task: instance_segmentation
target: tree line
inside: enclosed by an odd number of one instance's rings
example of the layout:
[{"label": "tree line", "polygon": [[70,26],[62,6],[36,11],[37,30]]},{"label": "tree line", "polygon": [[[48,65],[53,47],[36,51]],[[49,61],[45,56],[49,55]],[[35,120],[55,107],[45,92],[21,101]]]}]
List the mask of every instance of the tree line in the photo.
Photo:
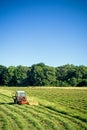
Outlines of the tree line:
[{"label": "tree line", "polygon": [[57,67],[54,67],[48,66],[43,63],[37,63],[39,64],[34,64],[30,67],[20,65],[16,67],[14,66],[7,67],[2,65],[0,65],[0,86],[61,86],[59,87],[64,86],[64,87],[71,86],[77,86],[75,87],[82,86],[87,86],[87,67],[82,65],[78,66],[73,65],[69,65],[69,64]]}]

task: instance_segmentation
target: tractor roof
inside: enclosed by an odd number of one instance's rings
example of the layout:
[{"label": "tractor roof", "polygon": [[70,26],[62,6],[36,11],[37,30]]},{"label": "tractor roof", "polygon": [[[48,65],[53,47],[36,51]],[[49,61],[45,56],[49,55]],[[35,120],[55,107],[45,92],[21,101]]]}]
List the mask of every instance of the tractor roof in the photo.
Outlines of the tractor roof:
[{"label": "tractor roof", "polygon": [[25,93],[25,91],[15,91],[18,93]]}]

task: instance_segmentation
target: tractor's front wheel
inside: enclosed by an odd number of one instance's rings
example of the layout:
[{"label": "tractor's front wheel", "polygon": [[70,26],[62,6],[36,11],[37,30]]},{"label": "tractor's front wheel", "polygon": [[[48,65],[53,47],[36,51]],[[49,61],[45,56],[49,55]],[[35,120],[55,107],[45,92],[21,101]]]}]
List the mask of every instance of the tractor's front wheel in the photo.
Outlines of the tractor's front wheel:
[{"label": "tractor's front wheel", "polygon": [[17,99],[14,99],[14,104],[17,104]]}]

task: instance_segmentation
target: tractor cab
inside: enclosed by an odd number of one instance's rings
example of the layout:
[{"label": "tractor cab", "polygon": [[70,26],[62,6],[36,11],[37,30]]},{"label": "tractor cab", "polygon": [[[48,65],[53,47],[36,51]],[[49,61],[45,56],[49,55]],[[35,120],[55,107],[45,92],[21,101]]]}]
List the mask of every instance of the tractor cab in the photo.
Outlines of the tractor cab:
[{"label": "tractor cab", "polygon": [[20,97],[25,97],[26,96],[24,91],[16,91],[15,95],[19,97],[22,96]]},{"label": "tractor cab", "polygon": [[26,96],[25,91],[16,91],[14,95],[12,97],[14,101],[15,104],[28,104],[28,102]]}]

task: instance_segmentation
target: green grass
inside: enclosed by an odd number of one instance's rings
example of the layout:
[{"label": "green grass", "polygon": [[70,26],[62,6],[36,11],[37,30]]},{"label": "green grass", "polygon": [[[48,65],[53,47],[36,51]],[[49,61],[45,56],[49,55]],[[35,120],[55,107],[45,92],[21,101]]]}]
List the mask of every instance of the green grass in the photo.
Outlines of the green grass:
[{"label": "green grass", "polygon": [[[0,130],[43,130],[47,129],[48,130],[87,130],[87,88],[60,88],[36,87],[32,88],[34,87],[28,88],[30,87],[0,87]],[[26,93],[28,100],[32,100],[40,102],[38,106],[23,105],[19,105],[13,104],[13,100],[11,97],[12,92],[16,91],[17,90],[22,90],[26,91]]]}]

